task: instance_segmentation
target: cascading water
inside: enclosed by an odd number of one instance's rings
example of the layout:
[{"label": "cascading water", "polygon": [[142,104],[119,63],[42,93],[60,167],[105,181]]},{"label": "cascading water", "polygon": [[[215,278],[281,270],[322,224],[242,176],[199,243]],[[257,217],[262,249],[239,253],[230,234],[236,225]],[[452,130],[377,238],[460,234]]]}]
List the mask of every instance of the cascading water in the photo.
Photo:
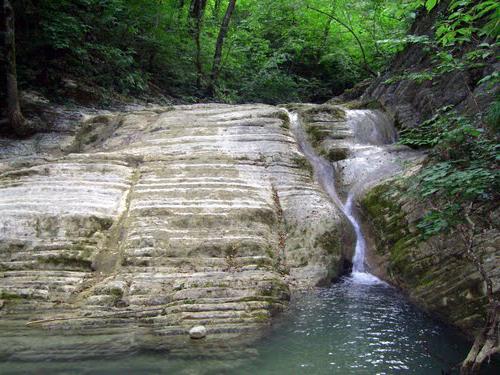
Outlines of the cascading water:
[{"label": "cascading water", "polygon": [[[365,268],[365,242],[362,230],[353,213],[356,194],[378,175],[383,177],[395,169],[384,145],[394,140],[394,130],[381,114],[371,111],[347,111],[347,121],[353,136],[342,144],[350,149],[349,159],[334,165],[317,155],[311,146],[296,114],[289,114],[293,131],[302,151],[314,167],[315,177],[330,197],[343,211],[354,227],[357,239],[352,275],[326,288],[316,288],[294,294],[288,309],[271,325],[269,334],[250,347],[240,347],[236,337],[230,336],[218,347],[217,340],[193,343],[191,339],[182,350],[166,352],[159,336],[134,332],[123,334],[138,350],[131,355],[109,356],[113,349],[122,348],[115,341],[115,335],[101,334],[111,348],[98,357],[75,357],[70,354],[77,346],[78,352],[95,353],[97,339],[83,331],[83,337],[72,331],[59,332],[26,327],[23,320],[11,325],[0,319],[0,341],[14,347],[16,352],[23,347],[23,339],[36,347],[56,347],[61,359],[51,360],[35,349],[24,350],[24,355],[34,360],[19,361],[16,353],[12,360],[0,361],[0,373],[69,373],[76,374],[99,373],[112,374],[133,373],[252,374],[261,373],[282,375],[291,373],[329,375],[333,373],[347,375],[372,374],[406,374],[423,375],[447,372],[449,365],[457,363],[464,358],[469,348],[464,340],[446,327],[439,325],[406,301],[402,295],[367,272]],[[341,180],[339,187],[346,187],[346,192],[336,190],[335,179]],[[149,346],[140,342],[157,341],[159,345]],[[340,197],[347,197],[344,205]],[[498,374],[493,370],[484,374]],[[247,332],[244,336],[250,336],[253,332]]]},{"label": "cascading water", "polygon": [[[361,227],[353,213],[353,209],[354,193],[350,193],[345,203],[342,202],[336,190],[335,183],[335,171],[331,163],[325,159],[317,155],[315,151],[308,141],[307,136],[301,125],[298,113],[287,112],[290,119],[291,127],[301,150],[313,166],[315,178],[332,200],[344,213],[354,228],[356,239],[355,252],[352,261],[353,266],[351,276],[354,282],[371,284],[372,283],[381,283],[382,281],[365,270],[365,262],[366,242]],[[376,120],[372,115],[372,111],[351,111],[355,121],[352,121],[354,137],[364,143],[381,144],[396,140],[396,134],[392,126],[387,126],[383,128],[383,132],[378,131],[378,127],[374,125]],[[368,121],[366,122],[358,121],[364,116]],[[389,123],[387,120],[382,123]]]}]

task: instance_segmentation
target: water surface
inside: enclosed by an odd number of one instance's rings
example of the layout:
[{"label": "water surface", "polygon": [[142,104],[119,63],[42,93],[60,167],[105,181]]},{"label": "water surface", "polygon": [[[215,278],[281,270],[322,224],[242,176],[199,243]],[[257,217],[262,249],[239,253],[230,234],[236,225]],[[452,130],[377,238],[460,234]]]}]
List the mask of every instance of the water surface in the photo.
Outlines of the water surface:
[{"label": "water surface", "polygon": [[[202,346],[214,344],[200,342],[196,343],[200,350],[191,348],[182,355],[159,351],[155,353],[138,351],[113,358],[63,361],[44,361],[43,358],[33,362],[23,362],[8,360],[0,364],[0,373],[75,374],[272,374],[280,375],[293,374],[439,374],[464,358],[469,346],[461,336],[430,318],[406,301],[398,291],[384,283],[374,280],[348,277],[328,288],[320,288],[295,295],[288,310],[277,319],[267,335],[251,346],[231,348],[231,343],[226,343],[228,347],[212,348],[209,356]],[[92,349],[90,340],[87,345]]]}]

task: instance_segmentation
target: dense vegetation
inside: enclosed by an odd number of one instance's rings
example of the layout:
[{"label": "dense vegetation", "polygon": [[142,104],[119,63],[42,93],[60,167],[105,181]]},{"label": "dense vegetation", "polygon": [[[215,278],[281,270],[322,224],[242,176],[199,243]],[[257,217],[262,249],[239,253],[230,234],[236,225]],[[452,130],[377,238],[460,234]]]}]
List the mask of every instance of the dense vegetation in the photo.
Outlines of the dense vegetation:
[{"label": "dense vegetation", "polygon": [[229,28],[223,44],[217,80],[211,90],[216,45],[229,1],[215,0],[38,0],[12,2],[16,11],[19,79],[21,88],[34,87],[53,95],[69,80],[87,86],[94,94],[112,92],[135,96],[147,93],[160,93],[187,101],[195,101],[213,95],[216,99],[229,102],[258,101],[273,103],[287,101],[319,101],[326,100],[381,70],[401,45],[387,42],[388,35],[395,39],[403,38],[420,1],[363,0],[354,2],[345,0],[238,0],[229,21]]},{"label": "dense vegetation", "polygon": [[[475,85],[484,85],[486,90],[497,96],[486,109],[481,108],[472,93],[474,89],[465,79],[464,84],[470,92],[473,110],[468,113],[461,113],[451,105],[436,109],[434,116],[413,129],[404,129],[401,135],[401,143],[412,147],[430,149],[430,157],[426,166],[411,182],[413,192],[430,200],[430,204],[433,208],[424,218],[420,226],[425,237],[449,231],[467,220],[467,216],[476,213],[477,217],[487,218],[487,213],[498,200],[500,181],[497,167],[498,157],[498,134],[500,123],[500,104],[497,87],[499,82],[498,71],[494,72],[478,79]],[[424,36],[413,42],[419,43],[433,55],[433,64],[424,70],[392,77],[391,81],[406,79],[416,80],[420,82],[437,79],[449,73],[460,74],[464,71],[485,68],[491,60],[498,46],[500,4],[495,1],[476,2],[472,1],[453,0],[449,2],[448,12],[435,24],[435,32],[432,37]],[[436,7],[437,1],[427,1],[428,8]],[[469,208],[464,211],[464,204]]]},{"label": "dense vegetation", "polygon": [[[500,3],[494,0],[257,0],[11,0],[15,14],[18,82],[22,90],[35,89],[51,99],[63,101],[68,99],[67,92],[76,86],[79,97],[74,95],[70,98],[80,102],[105,104],[115,97],[168,97],[175,101],[188,102],[210,101],[275,103],[298,101],[326,101],[367,78],[373,78],[388,67],[392,57],[408,45],[418,45],[433,59],[424,69],[396,73],[383,83],[388,85],[407,80],[423,83],[446,79],[447,75],[473,71],[482,72],[473,83],[464,81],[474,108],[468,111],[450,106],[432,108],[433,116],[415,128],[403,130],[400,143],[428,151],[428,161],[409,182],[409,193],[423,198],[429,208],[419,224],[424,239],[452,231],[462,235],[470,256],[482,275],[481,256],[472,252],[477,235],[492,225],[488,213],[497,209],[499,196],[498,141],[500,106],[497,89],[500,79],[497,69],[484,76],[484,66],[494,66],[499,45]],[[408,35],[409,27],[419,14],[434,11],[441,6],[439,16],[427,35]],[[485,275],[489,301],[489,324],[485,329],[498,329],[499,294],[493,295],[491,281]],[[490,97],[486,108],[475,101],[474,90],[483,84]],[[477,352],[469,361],[470,366],[480,362]],[[479,348],[490,345],[485,337]]]}]

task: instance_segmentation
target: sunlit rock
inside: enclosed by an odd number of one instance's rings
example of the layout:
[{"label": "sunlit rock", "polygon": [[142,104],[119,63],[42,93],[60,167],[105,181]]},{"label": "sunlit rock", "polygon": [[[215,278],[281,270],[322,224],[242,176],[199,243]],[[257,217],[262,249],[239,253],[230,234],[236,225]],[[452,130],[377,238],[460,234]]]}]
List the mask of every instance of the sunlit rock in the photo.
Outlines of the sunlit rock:
[{"label": "sunlit rock", "polygon": [[194,326],[203,325],[215,336],[233,336],[255,331],[285,307],[290,296],[290,288],[326,283],[338,276],[344,262],[352,253],[352,244],[342,240],[352,232],[341,212],[314,180],[310,168],[289,129],[289,120],[284,112],[276,107],[261,105],[210,105],[151,107],[87,117],[63,149],[43,148],[43,155],[36,152],[31,139],[20,141],[0,140],[5,147],[0,154],[0,297],[5,302],[1,319],[20,319],[33,327],[74,329],[126,331],[126,336],[117,336],[124,349],[131,345],[126,337],[137,334],[143,346],[156,345],[157,338],[170,343]]},{"label": "sunlit rock", "polygon": [[203,326],[195,326],[189,330],[189,335],[191,339],[201,339],[207,336],[207,331],[205,327]]}]

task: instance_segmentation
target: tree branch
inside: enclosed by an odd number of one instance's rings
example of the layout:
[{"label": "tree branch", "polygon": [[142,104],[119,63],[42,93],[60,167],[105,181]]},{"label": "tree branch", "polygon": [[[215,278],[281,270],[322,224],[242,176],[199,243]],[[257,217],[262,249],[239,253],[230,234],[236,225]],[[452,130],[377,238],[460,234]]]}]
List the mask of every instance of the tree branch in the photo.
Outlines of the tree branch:
[{"label": "tree branch", "polygon": [[315,11],[328,17],[342,26],[347,29],[350,33],[355,39],[359,47],[362,54],[364,65],[363,63],[363,68],[370,74],[375,77],[379,76],[368,64],[366,55],[365,50],[359,38],[353,29],[347,24],[338,18],[334,15],[328,13],[314,7],[308,6],[307,8],[311,10]]}]

